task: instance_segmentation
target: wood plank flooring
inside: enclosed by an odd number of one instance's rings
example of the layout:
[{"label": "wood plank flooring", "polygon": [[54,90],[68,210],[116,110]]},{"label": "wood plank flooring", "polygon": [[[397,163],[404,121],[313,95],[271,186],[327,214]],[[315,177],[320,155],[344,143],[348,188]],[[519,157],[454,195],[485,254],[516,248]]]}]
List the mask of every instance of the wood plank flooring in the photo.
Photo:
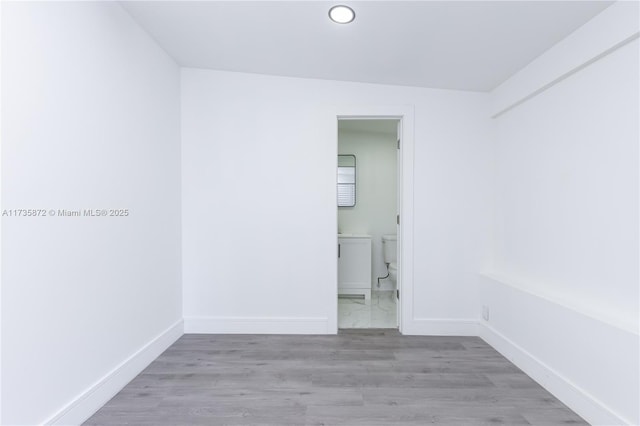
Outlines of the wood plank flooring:
[{"label": "wood plank flooring", "polygon": [[84,424],[89,425],[386,425],[542,425],[588,424],[478,337],[433,337],[403,336],[394,330],[346,330],[335,336],[252,335],[184,335]]}]

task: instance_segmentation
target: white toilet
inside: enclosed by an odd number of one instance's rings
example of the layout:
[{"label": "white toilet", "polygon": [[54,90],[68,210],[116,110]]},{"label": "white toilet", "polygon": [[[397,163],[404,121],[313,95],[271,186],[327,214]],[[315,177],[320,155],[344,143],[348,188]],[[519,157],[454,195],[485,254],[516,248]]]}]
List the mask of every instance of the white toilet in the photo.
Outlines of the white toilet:
[{"label": "white toilet", "polygon": [[389,274],[389,278],[395,287],[397,280],[397,235],[393,234],[382,235],[383,251],[384,261],[387,265]]}]

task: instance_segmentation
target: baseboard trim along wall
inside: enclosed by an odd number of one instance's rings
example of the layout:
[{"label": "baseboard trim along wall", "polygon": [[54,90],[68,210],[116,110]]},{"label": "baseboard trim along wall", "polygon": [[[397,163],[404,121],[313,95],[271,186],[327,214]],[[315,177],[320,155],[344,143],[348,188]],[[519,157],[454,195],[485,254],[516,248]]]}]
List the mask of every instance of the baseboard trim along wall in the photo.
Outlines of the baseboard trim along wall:
[{"label": "baseboard trim along wall", "polygon": [[[91,416],[163,352],[184,334],[329,334],[327,318],[301,317],[185,317],[184,321],[180,320],[159,335],[78,396],[44,423],[50,425],[61,425],[80,424]],[[488,322],[475,319],[414,319],[405,324],[403,334],[408,335],[453,336],[479,336],[560,400],[592,424],[597,425],[613,425],[634,424],[632,420],[625,417],[558,371],[524,348]]]},{"label": "baseboard trim along wall", "polygon": [[639,336],[623,322],[615,326],[606,314],[597,319],[590,310],[583,312],[497,279],[493,276],[485,274],[480,276],[481,304],[487,308],[487,317],[478,324],[478,335],[514,364],[592,425],[638,425],[640,416],[638,412]]},{"label": "baseboard trim along wall", "polygon": [[[327,334],[335,334],[328,330],[328,318],[286,317],[185,317],[185,334],[192,334]],[[478,319],[415,319],[403,325],[403,334],[410,335],[457,336],[478,336]]]},{"label": "baseboard trim along wall", "polygon": [[132,380],[163,352],[183,335],[183,321],[179,320],[148,343],[75,398],[68,404],[47,420],[44,424],[51,425],[76,425],[84,422],[122,389],[126,385]]},{"label": "baseboard trim along wall", "polygon": [[194,334],[202,333],[203,334],[334,334],[328,330],[328,318],[302,317],[190,317],[185,317],[185,333]]},{"label": "baseboard trim along wall", "polygon": [[431,319],[418,318],[403,323],[403,335],[440,336],[478,336],[478,319]]},{"label": "baseboard trim along wall", "polygon": [[583,389],[577,386],[565,377],[527,351],[487,324],[479,324],[481,338],[570,408],[594,425],[628,425],[633,424],[617,415],[613,411]]}]

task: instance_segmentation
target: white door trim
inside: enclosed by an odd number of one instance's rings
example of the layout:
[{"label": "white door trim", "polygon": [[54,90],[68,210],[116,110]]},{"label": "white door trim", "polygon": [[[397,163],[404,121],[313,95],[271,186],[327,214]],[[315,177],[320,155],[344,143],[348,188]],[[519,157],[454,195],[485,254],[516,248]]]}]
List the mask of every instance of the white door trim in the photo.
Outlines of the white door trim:
[{"label": "white door trim", "polygon": [[[410,324],[413,318],[414,272],[413,228],[414,216],[414,109],[413,105],[389,106],[354,105],[350,106],[332,107],[327,117],[326,133],[334,151],[333,160],[330,166],[334,177],[338,152],[338,119],[400,119],[402,128],[402,137],[400,153],[401,158],[398,174],[399,178],[398,211],[400,218],[400,225],[398,235],[398,287],[400,291],[401,315],[399,323],[399,329],[402,333],[406,325]],[[337,190],[334,178],[331,182],[334,195],[332,207],[336,242],[335,249],[334,281],[327,286],[327,334],[337,334],[338,328],[338,312],[337,241],[338,217],[336,205],[337,195]]]}]

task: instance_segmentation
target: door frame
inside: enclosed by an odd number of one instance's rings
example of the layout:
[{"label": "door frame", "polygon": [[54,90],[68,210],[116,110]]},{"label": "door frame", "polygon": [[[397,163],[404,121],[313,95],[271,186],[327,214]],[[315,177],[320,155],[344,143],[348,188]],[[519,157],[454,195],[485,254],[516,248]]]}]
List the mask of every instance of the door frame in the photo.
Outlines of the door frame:
[{"label": "door frame", "polygon": [[334,213],[335,251],[335,278],[327,287],[327,330],[328,334],[338,334],[338,272],[337,263],[338,237],[337,233],[338,223],[336,172],[338,149],[338,120],[369,120],[390,119],[399,120],[399,135],[401,139],[397,174],[398,178],[398,185],[397,210],[400,217],[400,224],[398,228],[397,252],[399,265],[397,287],[400,292],[398,307],[400,311],[398,327],[401,334],[406,331],[413,317],[413,302],[414,286],[413,277],[414,265],[413,240],[414,218],[414,110],[413,105],[389,106],[349,106],[332,108],[328,115],[326,129],[331,132],[326,135],[331,135],[329,141],[333,139],[333,158],[331,166],[332,174],[332,190],[334,195],[332,199],[332,209]]}]

